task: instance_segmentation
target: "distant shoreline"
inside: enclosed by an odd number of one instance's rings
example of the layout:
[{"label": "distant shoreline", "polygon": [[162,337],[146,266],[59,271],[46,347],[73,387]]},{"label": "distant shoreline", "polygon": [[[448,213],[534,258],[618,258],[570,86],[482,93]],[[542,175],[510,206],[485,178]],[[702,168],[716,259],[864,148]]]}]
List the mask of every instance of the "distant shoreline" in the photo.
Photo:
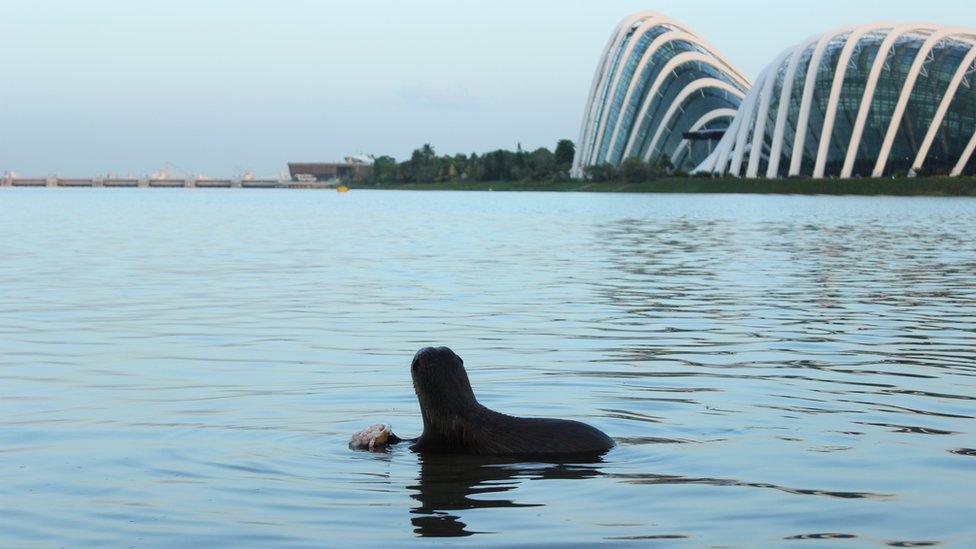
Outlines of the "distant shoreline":
[{"label": "distant shoreline", "polygon": [[652,193],[669,194],[754,194],[908,196],[976,196],[976,177],[939,178],[861,179],[785,179],[685,178],[663,178],[649,182],[633,183],[569,181],[561,182],[451,182],[396,184],[346,183],[350,189],[408,190],[415,191],[489,191],[552,192]]},{"label": "distant shoreline", "polygon": [[[738,194],[892,196],[972,197],[976,197],[976,176],[954,178],[944,177],[884,179],[755,179],[676,177],[636,183],[610,182],[589,182],[578,180],[551,182],[451,182],[378,184],[363,182],[349,182],[344,185],[353,190],[460,191],[541,192],[639,193],[655,194]],[[67,180],[52,184],[43,180],[31,180],[30,184],[0,185],[4,188],[124,188],[138,188],[279,189],[306,189],[335,190],[336,184],[298,182],[256,181],[233,182],[226,180],[197,182],[190,184],[183,181],[126,182],[97,184],[90,180]]]}]

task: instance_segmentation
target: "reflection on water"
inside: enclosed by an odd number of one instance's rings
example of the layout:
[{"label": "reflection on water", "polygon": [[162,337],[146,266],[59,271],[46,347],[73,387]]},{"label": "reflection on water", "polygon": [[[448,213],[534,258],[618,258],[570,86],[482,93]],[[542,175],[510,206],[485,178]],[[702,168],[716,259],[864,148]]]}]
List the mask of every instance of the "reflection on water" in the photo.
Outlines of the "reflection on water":
[{"label": "reflection on water", "polygon": [[420,471],[417,484],[408,488],[416,492],[410,496],[420,504],[410,511],[417,516],[411,519],[416,534],[426,537],[446,537],[469,536],[475,533],[487,533],[470,531],[460,517],[452,512],[474,509],[538,507],[543,503],[518,503],[506,497],[506,493],[512,491],[519,483],[530,480],[562,479],[566,480],[591,478],[600,474],[598,466],[603,460],[598,458],[593,461],[537,463],[524,463],[517,460],[497,457],[424,455],[419,458]]},{"label": "reflection on water", "polygon": [[[278,192],[0,189],[0,546],[252,546],[317,547],[342,543],[405,545],[426,537],[467,536],[477,545],[626,543],[644,541],[695,546],[924,545],[970,546],[976,543],[971,501],[976,472],[976,201],[965,199],[357,192]],[[479,400],[502,413],[584,420],[613,436],[619,444],[598,463],[527,463],[414,455],[403,444],[381,454],[347,449],[348,435],[374,422],[389,422],[401,436],[419,435],[421,423],[408,365],[418,347],[448,344],[463,357]]]}]

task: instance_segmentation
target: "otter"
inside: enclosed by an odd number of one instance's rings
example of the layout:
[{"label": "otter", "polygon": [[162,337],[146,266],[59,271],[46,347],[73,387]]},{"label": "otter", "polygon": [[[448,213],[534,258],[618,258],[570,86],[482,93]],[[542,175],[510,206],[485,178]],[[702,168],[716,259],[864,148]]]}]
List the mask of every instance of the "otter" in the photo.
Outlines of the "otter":
[{"label": "otter", "polygon": [[461,358],[447,347],[427,347],[417,352],[411,364],[411,373],[423,420],[423,433],[417,439],[402,439],[382,425],[372,427],[353,437],[352,445],[373,449],[387,444],[412,443],[410,447],[414,452],[434,454],[459,454],[493,456],[548,456],[601,455],[615,446],[613,440],[599,429],[577,421],[542,418],[523,418],[510,416],[491,410],[478,402],[471,386]]}]

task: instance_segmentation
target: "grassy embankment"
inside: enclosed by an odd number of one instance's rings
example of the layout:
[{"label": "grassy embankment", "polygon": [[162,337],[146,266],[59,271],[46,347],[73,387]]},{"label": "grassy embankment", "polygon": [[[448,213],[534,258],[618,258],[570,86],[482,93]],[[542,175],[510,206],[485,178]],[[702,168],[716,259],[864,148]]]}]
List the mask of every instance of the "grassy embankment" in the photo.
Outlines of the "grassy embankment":
[{"label": "grassy embankment", "polygon": [[372,185],[364,183],[353,183],[348,186],[355,189],[420,190],[501,191],[596,192],[668,193],[794,194],[807,195],[881,195],[904,196],[976,196],[976,177],[944,178],[923,178],[909,179],[782,179],[775,180],[751,179],[667,178],[649,182],[635,183],[596,183],[581,181],[551,182],[456,182]]}]

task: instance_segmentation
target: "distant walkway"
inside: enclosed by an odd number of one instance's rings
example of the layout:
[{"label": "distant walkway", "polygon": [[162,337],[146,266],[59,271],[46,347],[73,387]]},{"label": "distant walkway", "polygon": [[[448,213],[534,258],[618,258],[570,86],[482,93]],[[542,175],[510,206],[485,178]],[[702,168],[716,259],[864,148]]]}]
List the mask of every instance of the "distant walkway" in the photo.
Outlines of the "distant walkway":
[{"label": "distant walkway", "polygon": [[234,188],[257,189],[333,189],[339,186],[342,182],[317,182],[281,180],[265,180],[253,179],[243,180],[221,179],[151,179],[117,178],[17,178],[8,177],[0,180],[0,187],[49,187],[66,188],[73,187],[146,188]]}]

